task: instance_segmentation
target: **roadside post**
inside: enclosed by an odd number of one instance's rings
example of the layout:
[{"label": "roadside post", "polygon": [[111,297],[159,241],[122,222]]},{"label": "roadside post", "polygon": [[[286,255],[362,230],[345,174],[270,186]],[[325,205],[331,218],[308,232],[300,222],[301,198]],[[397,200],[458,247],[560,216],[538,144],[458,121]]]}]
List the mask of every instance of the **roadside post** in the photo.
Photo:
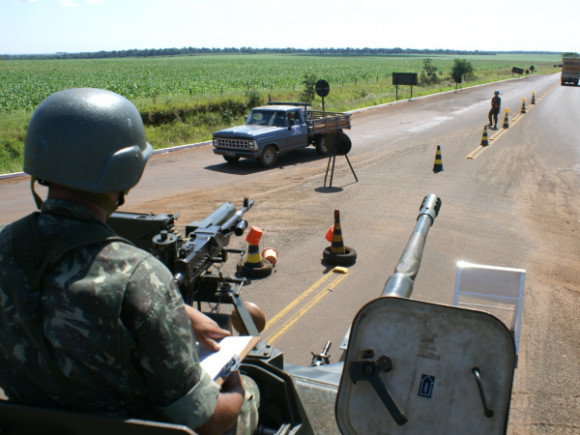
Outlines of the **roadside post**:
[{"label": "roadside post", "polygon": [[326,97],[329,93],[329,83],[325,80],[321,79],[320,78],[315,85],[315,91],[322,99],[322,111],[325,112],[325,108],[324,97]]}]

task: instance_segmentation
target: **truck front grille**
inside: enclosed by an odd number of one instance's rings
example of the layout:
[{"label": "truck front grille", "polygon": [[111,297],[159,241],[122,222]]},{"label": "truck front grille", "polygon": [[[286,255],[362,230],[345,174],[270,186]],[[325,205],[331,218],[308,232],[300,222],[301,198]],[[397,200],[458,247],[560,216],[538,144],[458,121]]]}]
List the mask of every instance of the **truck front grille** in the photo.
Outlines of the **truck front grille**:
[{"label": "truck front grille", "polygon": [[253,140],[243,139],[228,138],[218,137],[213,137],[213,146],[216,148],[238,150],[251,150],[253,146]]}]

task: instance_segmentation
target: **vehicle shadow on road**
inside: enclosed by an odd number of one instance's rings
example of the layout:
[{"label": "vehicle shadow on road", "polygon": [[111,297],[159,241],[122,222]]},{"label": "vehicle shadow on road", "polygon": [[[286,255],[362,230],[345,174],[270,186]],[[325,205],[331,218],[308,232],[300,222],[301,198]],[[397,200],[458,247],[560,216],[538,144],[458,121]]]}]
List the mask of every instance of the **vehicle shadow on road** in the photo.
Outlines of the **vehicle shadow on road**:
[{"label": "vehicle shadow on road", "polygon": [[314,149],[301,149],[279,155],[276,164],[270,168],[266,168],[262,167],[257,159],[242,159],[235,164],[231,164],[224,161],[213,165],[208,165],[203,169],[235,175],[248,175],[258,172],[283,169],[289,166],[295,166],[304,163],[317,160],[326,160],[328,156],[317,154]]}]

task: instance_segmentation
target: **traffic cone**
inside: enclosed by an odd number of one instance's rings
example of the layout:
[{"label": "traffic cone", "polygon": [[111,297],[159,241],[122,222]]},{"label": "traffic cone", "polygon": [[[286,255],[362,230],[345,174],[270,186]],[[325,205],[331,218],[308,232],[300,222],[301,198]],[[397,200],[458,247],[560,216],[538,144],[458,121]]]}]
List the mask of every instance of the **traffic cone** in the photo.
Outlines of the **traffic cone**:
[{"label": "traffic cone", "polygon": [[439,144],[437,147],[435,159],[433,168],[433,172],[436,173],[443,171],[443,168],[441,154],[441,148]]},{"label": "traffic cone", "polygon": [[481,141],[481,146],[488,146],[489,144],[488,139],[487,126],[484,126],[484,128]]},{"label": "traffic cone", "polygon": [[266,260],[270,262],[273,266],[275,266],[277,261],[278,256],[278,252],[274,248],[268,247],[270,248],[265,248],[262,252],[262,257]]},{"label": "traffic cone", "polygon": [[249,243],[246,260],[241,259],[237,266],[237,271],[239,275],[252,278],[261,278],[267,276],[272,272],[273,264],[268,261],[263,259],[260,253],[259,246],[263,231],[258,226],[252,226],[248,234],[245,239]]},{"label": "traffic cone", "polygon": [[503,126],[504,129],[508,129],[509,128],[509,124],[508,117],[509,108],[506,108],[505,110],[505,114]]},{"label": "traffic cone", "polygon": [[345,247],[343,241],[341,228],[340,221],[340,214],[339,210],[335,210],[334,215],[335,222],[334,224],[334,228],[331,247],[330,248],[330,252],[334,254],[345,254]]},{"label": "traffic cone", "polygon": [[340,222],[340,214],[339,210],[334,210],[334,222],[331,245],[323,250],[323,260],[328,263],[336,265],[351,265],[356,262],[357,254],[355,250],[344,245],[342,236],[342,232]]},{"label": "traffic cone", "polygon": [[526,113],[525,98],[522,98],[522,103],[521,114],[525,114]]},{"label": "traffic cone", "polygon": [[535,91],[533,91],[532,94],[531,104],[533,105],[536,104],[535,101]]}]

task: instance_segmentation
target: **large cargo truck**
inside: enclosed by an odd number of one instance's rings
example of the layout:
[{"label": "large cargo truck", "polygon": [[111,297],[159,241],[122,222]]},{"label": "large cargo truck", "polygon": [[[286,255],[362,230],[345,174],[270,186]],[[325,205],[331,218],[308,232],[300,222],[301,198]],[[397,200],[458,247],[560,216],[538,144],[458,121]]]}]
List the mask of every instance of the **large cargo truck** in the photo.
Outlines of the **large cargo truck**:
[{"label": "large cargo truck", "polygon": [[562,62],[561,85],[563,86],[569,84],[578,85],[580,76],[580,57],[564,57]]}]

